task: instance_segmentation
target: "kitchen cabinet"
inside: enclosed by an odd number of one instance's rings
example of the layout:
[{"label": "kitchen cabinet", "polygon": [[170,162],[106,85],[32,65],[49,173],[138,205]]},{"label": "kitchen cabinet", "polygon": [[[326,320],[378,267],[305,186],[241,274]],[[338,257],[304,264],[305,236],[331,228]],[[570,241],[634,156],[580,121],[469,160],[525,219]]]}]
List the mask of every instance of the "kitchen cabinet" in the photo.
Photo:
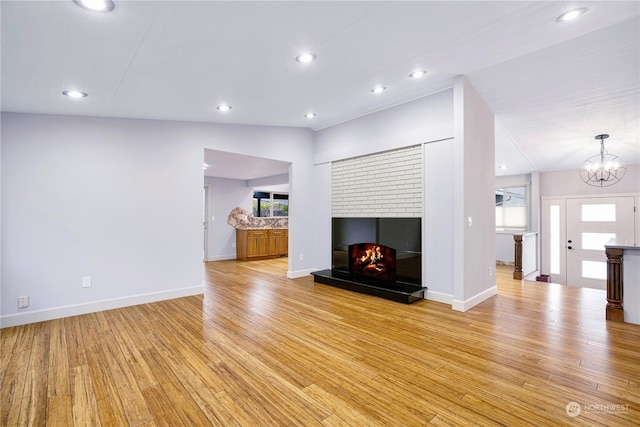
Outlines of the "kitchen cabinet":
[{"label": "kitchen cabinet", "polygon": [[288,252],[288,229],[236,229],[236,259],[241,260],[262,259],[286,256]]}]

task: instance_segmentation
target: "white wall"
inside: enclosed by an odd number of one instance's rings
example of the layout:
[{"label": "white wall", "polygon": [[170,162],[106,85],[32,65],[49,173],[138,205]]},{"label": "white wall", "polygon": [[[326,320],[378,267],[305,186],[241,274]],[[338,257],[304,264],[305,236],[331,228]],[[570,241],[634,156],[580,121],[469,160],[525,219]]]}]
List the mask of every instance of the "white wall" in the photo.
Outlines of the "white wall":
[{"label": "white wall", "polygon": [[594,195],[604,195],[634,193],[640,192],[640,164],[632,164],[626,166],[626,173],[621,181],[612,186],[604,187],[596,187],[590,186],[584,183],[581,178],[579,169],[558,171],[544,172],[540,172],[540,193],[541,197],[571,196]]},{"label": "white wall", "polygon": [[[3,256],[2,287],[3,301],[2,312],[3,326],[14,321],[9,316],[18,314],[17,298],[23,295],[30,296],[30,307],[20,310],[30,320],[49,315],[46,311],[71,306],[93,310],[98,302],[145,295],[151,299],[202,292],[201,251],[195,242],[202,241],[201,221],[202,203],[202,171],[192,166],[202,163],[202,151],[182,140],[170,141],[155,129],[139,122],[35,115],[3,114],[2,140],[3,210],[2,235]],[[82,276],[92,276],[91,288],[82,288]]]},{"label": "white wall", "polygon": [[332,237],[331,220],[331,210],[332,190],[331,186],[332,174],[332,167],[331,163],[325,163],[314,166],[314,207],[317,213],[313,227],[318,237],[314,246],[315,252],[313,256],[316,261],[319,268],[326,269],[331,268],[332,258],[331,235]]},{"label": "white wall", "polygon": [[207,177],[205,177],[205,184],[209,190],[209,200],[208,237],[207,260],[212,261],[236,258],[236,250],[234,246],[235,241],[235,229],[226,222],[229,214],[234,208],[239,207],[249,211],[252,211],[252,201],[253,189],[247,186],[247,181],[241,180]]},{"label": "white wall", "polygon": [[453,300],[453,275],[454,267],[453,234],[454,221],[453,216],[453,182],[451,178],[443,179],[452,175],[453,167],[453,138],[424,145],[425,166],[424,177],[424,186],[425,190],[424,201],[423,234],[423,280],[424,286],[428,287],[427,299],[452,304]]},{"label": "white wall", "polygon": [[[296,221],[290,218],[290,247],[298,253],[313,253],[317,236],[314,228],[312,131],[305,129],[176,122],[2,113],[2,326],[27,322],[202,292],[202,163],[204,147],[292,162],[291,208]],[[313,256],[300,261],[290,257],[288,274],[294,278],[315,268]],[[32,302],[29,308],[17,310],[17,297],[27,294]],[[82,276],[93,276],[93,287],[81,288]]]},{"label": "white wall", "polygon": [[515,262],[514,255],[515,257],[514,248],[514,241],[513,234],[505,233],[496,233],[496,261],[504,261],[508,262],[513,263]]},{"label": "white wall", "polygon": [[454,167],[453,171],[454,215],[454,257],[456,264],[454,270],[454,309],[463,311],[496,294],[495,277],[495,191],[495,175],[486,171],[495,171],[495,117],[465,77],[461,76],[454,81]]},{"label": "white wall", "polygon": [[538,271],[538,256],[537,258],[539,244],[538,243],[538,234],[527,234],[523,236],[522,249],[522,273],[525,278],[533,273]]},{"label": "white wall", "polygon": [[257,191],[280,192],[289,193],[289,177],[288,173],[286,174],[276,175],[272,176],[253,179],[247,181],[247,186],[252,188]]},{"label": "white wall", "polygon": [[315,163],[318,164],[370,154],[418,144],[451,138],[453,134],[453,93],[450,89],[362,117],[331,127],[316,132],[315,139]]}]

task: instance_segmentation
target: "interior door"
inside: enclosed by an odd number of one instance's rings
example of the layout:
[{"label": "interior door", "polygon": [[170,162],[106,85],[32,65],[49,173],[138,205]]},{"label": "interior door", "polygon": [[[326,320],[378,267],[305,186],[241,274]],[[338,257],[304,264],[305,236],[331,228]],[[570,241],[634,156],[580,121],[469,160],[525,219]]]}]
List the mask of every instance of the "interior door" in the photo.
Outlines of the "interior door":
[{"label": "interior door", "polygon": [[566,281],[566,285],[602,289],[606,289],[606,279],[607,271],[605,250],[604,246],[610,238],[625,238],[633,242],[635,233],[634,226],[634,197],[593,198],[583,198],[567,199],[566,208]]}]

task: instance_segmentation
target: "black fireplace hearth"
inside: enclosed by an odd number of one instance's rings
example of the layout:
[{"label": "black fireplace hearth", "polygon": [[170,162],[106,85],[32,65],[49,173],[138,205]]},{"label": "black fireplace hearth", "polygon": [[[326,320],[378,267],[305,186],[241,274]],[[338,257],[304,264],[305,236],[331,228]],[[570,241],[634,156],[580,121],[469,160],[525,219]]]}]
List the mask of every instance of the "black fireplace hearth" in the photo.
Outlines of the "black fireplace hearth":
[{"label": "black fireplace hearth", "polygon": [[421,218],[332,218],[332,269],[314,272],[314,281],[358,292],[377,296],[405,303],[411,303],[423,298],[427,288],[422,286],[421,222]]},{"label": "black fireplace hearth", "polygon": [[408,304],[415,302],[424,298],[427,288],[422,286],[403,282],[381,282],[374,279],[365,279],[361,277],[354,278],[350,275],[339,271],[328,269],[310,273],[314,276],[314,282],[330,285],[344,289],[387,299]]}]

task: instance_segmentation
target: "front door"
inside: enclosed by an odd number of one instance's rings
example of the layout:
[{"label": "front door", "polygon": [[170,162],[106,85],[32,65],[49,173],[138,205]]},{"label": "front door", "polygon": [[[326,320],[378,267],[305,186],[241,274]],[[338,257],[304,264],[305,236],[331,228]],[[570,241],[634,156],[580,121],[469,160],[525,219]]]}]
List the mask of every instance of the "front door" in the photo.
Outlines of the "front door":
[{"label": "front door", "polygon": [[612,238],[628,239],[633,242],[634,234],[634,197],[613,197],[609,198],[585,198],[567,199],[566,245],[567,285],[602,289],[606,289],[607,266],[604,245]]},{"label": "front door", "polygon": [[542,199],[542,233],[541,237],[542,251],[542,272],[551,275],[552,282],[562,284],[600,289],[606,289],[606,258],[604,245],[610,238],[620,238],[634,241],[634,197],[630,196],[615,197],[568,198]]}]

